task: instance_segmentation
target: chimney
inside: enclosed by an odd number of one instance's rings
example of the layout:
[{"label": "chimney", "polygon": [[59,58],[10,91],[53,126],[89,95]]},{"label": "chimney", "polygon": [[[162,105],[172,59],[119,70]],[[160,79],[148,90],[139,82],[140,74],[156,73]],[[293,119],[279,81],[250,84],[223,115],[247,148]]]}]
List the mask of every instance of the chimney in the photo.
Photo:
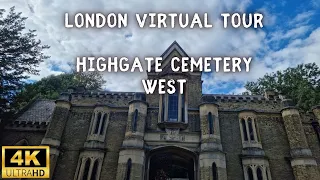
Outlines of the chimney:
[{"label": "chimney", "polygon": [[276,98],[277,94],[274,90],[273,90],[267,89],[269,90],[265,90],[265,92],[264,96],[266,99],[273,100]]}]

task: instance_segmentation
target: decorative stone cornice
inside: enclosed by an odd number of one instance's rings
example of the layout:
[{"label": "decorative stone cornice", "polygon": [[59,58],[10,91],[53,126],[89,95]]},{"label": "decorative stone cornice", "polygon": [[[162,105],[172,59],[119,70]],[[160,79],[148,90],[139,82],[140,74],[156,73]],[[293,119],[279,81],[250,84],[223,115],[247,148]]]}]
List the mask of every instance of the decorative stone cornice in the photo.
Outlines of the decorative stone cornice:
[{"label": "decorative stone cornice", "polygon": [[6,124],[5,129],[17,130],[30,131],[44,131],[46,130],[48,125],[49,125],[49,121],[43,122],[25,121],[14,121],[14,122]]}]

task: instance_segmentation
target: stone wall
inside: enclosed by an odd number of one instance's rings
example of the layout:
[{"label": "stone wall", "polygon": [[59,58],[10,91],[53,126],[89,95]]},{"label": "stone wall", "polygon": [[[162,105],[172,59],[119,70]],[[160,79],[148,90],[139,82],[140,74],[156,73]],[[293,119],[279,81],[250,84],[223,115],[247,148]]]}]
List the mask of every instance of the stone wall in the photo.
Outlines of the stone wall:
[{"label": "stone wall", "polygon": [[102,167],[101,178],[107,180],[112,180],[116,179],[117,170],[118,164],[119,154],[122,143],[123,142],[126,129],[128,114],[127,112],[119,112],[115,113],[111,113],[109,125],[107,130],[106,141],[106,146],[107,150]]},{"label": "stone wall", "polygon": [[80,153],[81,148],[82,149],[87,137],[90,124],[91,117],[93,112],[93,108],[71,108],[69,115],[63,135],[61,141],[61,152],[58,159],[55,171],[53,175],[53,179],[73,179],[75,174]]},{"label": "stone wall", "polygon": [[265,153],[269,160],[269,166],[271,174],[273,180],[294,179],[292,170],[291,165],[289,160],[290,154],[290,149],[289,145],[288,140],[284,126],[281,115],[279,114],[259,114],[256,122],[259,130],[263,149],[264,149]]},{"label": "stone wall", "polygon": [[92,92],[87,92],[85,93],[72,93],[72,97],[71,102],[72,104],[85,105],[103,104],[107,104],[111,106],[117,106],[119,107],[128,106],[128,104],[133,98],[134,93],[130,92],[123,92],[119,93],[113,92],[100,93]]},{"label": "stone wall", "polygon": [[242,152],[242,144],[240,132],[239,122],[238,117],[238,113],[229,113],[219,112],[220,126],[220,130],[222,147],[223,149],[226,154],[226,161],[227,173],[228,179],[232,179],[243,180],[243,173],[241,161],[240,156]]},{"label": "stone wall", "polygon": [[300,165],[302,166],[294,166],[293,169],[294,174],[296,178],[295,180],[315,180],[319,179],[319,173],[317,168],[315,167],[317,166],[309,166],[311,165],[304,166]]},{"label": "stone wall", "polygon": [[[281,115],[279,110],[282,106],[275,101],[261,101],[233,102],[233,99],[222,101],[218,101],[219,107],[219,114],[221,141],[223,150],[226,154],[226,163],[228,179],[244,180],[242,164],[240,157],[243,151],[239,123],[239,110],[246,109],[253,109],[257,111],[257,117],[256,122],[263,149],[268,160],[272,178],[273,180],[294,179],[294,175],[302,179],[315,179],[313,173],[303,173],[306,171],[313,172],[320,171],[319,166],[295,166],[293,169],[290,164],[290,146],[285,127],[284,120]],[[91,98],[74,100],[77,104],[72,106],[68,116],[68,119],[61,140],[61,151],[54,174],[53,179],[73,179],[76,171],[80,153],[83,150],[95,104],[99,100],[95,96]],[[99,103],[114,103],[117,105],[124,105],[118,108],[110,107],[110,119],[107,130],[105,145],[105,152],[100,177],[101,179],[112,180],[116,179],[117,173],[125,174],[126,164],[118,165],[119,155],[127,126],[128,114],[128,107],[125,106],[129,97],[125,98],[121,96],[117,101],[116,95],[110,102],[100,98]],[[318,164],[320,164],[320,144],[316,133],[310,122],[303,119],[302,125],[303,129],[295,128],[299,118],[294,115],[287,118],[287,131],[294,131],[290,140],[291,147],[309,147]],[[17,131],[13,128],[7,129],[2,133],[6,136],[1,137],[1,145],[13,145],[22,139],[26,139],[30,145],[40,145],[45,133],[43,130]],[[187,129],[180,133],[185,134],[195,132],[200,133],[200,121],[199,112],[195,106],[191,105],[188,115],[189,125]],[[152,132],[159,131],[157,126],[158,118],[158,108],[152,107],[148,109],[146,121],[146,132]],[[132,163],[132,179],[140,179],[144,166]],[[199,169],[200,172],[205,172],[203,179],[210,179],[211,169],[208,167]],[[56,119],[62,118],[65,110],[57,108],[53,117]],[[307,143],[298,141],[301,134],[305,132]],[[53,133],[52,137],[59,136]],[[57,128],[63,128],[57,124]]]},{"label": "stone wall", "polygon": [[45,134],[45,132],[41,131],[17,131],[10,129],[11,130],[4,129],[3,133],[2,131],[2,136],[0,139],[0,146],[10,146],[14,145],[20,141],[21,140],[26,139],[26,140],[30,146],[36,146],[40,145],[43,138]]},{"label": "stone wall", "polygon": [[306,135],[306,138],[308,142],[308,144],[313,156],[314,156],[318,165],[319,173],[320,171],[320,140],[317,135],[315,131],[315,130],[310,123],[303,123],[304,130]]},{"label": "stone wall", "polygon": [[[289,159],[290,155],[290,149],[288,141],[282,120],[280,114],[258,114],[256,122],[259,130],[262,143],[263,150],[265,151],[266,156],[269,160],[269,164],[273,180],[294,179],[292,170]],[[242,153],[242,144],[239,123],[238,116],[238,112],[219,112],[221,138],[223,149],[226,154],[227,168],[228,179],[235,179],[240,180],[244,179],[241,160],[240,156]]]},{"label": "stone wall", "polygon": [[[67,121],[66,128],[63,135],[61,145],[61,152],[54,175],[54,179],[73,179],[75,174],[80,153],[82,150],[88,134],[88,130],[90,125],[91,117],[93,113],[93,107],[76,107],[72,108]],[[105,147],[106,149],[105,156],[103,161],[101,173],[100,178],[108,180],[114,180],[116,177],[118,158],[121,145],[124,138],[125,131],[128,114],[127,112],[111,112],[110,117],[109,123],[106,136],[106,143]]]}]

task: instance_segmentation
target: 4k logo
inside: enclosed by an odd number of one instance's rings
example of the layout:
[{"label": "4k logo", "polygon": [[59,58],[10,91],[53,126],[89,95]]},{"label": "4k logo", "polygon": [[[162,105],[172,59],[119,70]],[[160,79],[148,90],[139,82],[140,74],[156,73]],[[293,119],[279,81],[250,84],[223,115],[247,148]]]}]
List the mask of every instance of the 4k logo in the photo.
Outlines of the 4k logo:
[{"label": "4k logo", "polygon": [[49,146],[2,146],[2,178],[49,178],[50,169],[49,166],[50,162],[49,161],[50,159]]}]

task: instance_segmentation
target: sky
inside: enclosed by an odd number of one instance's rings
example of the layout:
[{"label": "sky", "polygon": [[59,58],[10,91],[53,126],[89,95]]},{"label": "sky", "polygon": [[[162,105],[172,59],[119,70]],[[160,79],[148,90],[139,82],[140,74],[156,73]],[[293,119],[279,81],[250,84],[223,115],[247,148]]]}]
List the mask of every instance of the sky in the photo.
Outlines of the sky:
[{"label": "sky", "polygon": [[[320,67],[320,0],[297,0],[293,1],[269,0],[260,1],[246,0],[205,0],[201,1],[189,0],[160,0],[156,1],[144,0],[97,0],[93,1],[81,0],[74,1],[60,0],[0,0],[0,8],[7,9],[15,5],[17,12],[22,12],[23,16],[27,17],[26,28],[37,30],[37,38],[41,39],[42,43],[51,46],[45,53],[51,57],[39,65],[40,75],[31,75],[28,81],[35,81],[52,74],[60,74],[64,72],[68,72],[75,67],[75,61],[77,56],[122,56],[133,57],[160,56],[169,46],[173,41],[177,41],[189,56],[253,56],[250,72],[232,73],[206,73],[202,75],[203,83],[203,93],[226,94],[239,94],[245,91],[244,84],[249,81],[254,81],[265,74],[295,66],[302,63],[315,63]],[[134,13],[148,13],[151,12],[167,13],[171,12],[184,13],[208,13],[210,21],[214,26],[210,29],[158,29],[140,28],[133,23]],[[68,29],[64,27],[64,13],[74,14],[79,12],[85,13],[98,12],[106,14],[114,12],[128,13],[129,23],[127,28],[117,29],[104,28],[100,29]],[[141,80],[147,78],[146,73],[104,73],[104,77],[107,82],[103,88],[110,91],[143,91]],[[231,13],[239,12],[244,13],[261,12],[264,16],[263,29],[223,28],[221,14],[226,12]]]}]

